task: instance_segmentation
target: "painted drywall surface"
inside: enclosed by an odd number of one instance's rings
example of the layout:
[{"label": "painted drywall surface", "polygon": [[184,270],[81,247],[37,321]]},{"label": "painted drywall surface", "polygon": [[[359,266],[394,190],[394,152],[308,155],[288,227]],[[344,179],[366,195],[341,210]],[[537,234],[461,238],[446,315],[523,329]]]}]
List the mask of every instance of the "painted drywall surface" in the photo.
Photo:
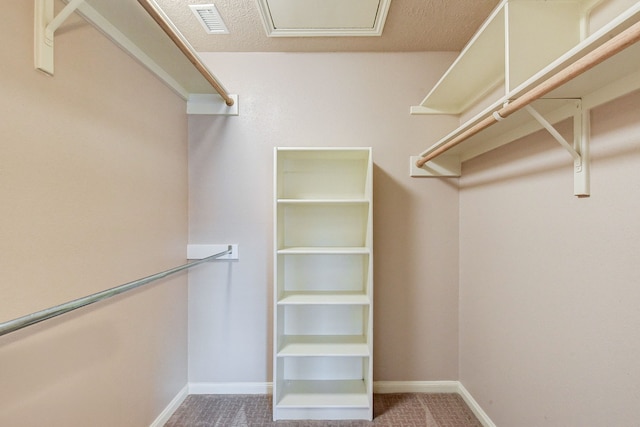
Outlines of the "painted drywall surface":
[{"label": "painted drywall surface", "polygon": [[203,58],[229,90],[240,95],[240,115],[236,117],[189,117],[190,220],[190,244],[239,242],[240,259],[236,262],[208,265],[190,274],[189,378],[191,382],[263,382],[271,380],[273,216],[273,148],[279,146],[373,146],[374,170],[374,380],[448,380],[457,378],[457,311],[458,199],[456,181],[409,178],[409,155],[415,155],[457,125],[452,117],[409,116],[409,106],[417,105],[455,57],[453,53],[373,54],[239,54],[203,53]]},{"label": "painted drywall surface", "polygon": [[[466,163],[461,180],[460,215],[460,373],[462,382],[497,425],[526,427],[553,426],[636,426],[640,417],[640,366],[637,361],[640,350],[640,268],[640,226],[638,221],[640,180],[640,93],[634,93],[592,111],[592,152],[591,198],[579,199],[572,195],[573,176],[570,156],[547,134],[539,133]],[[562,123],[564,135],[572,134],[568,123]]]},{"label": "painted drywall surface", "polygon": [[[0,29],[0,115],[0,317],[3,321],[124,283],[184,263],[187,235],[187,125],[184,102],[113,44],[74,14],[58,31],[55,40],[55,78],[33,70],[33,1],[12,0],[3,3],[3,12],[11,18]],[[0,426],[148,426],[186,383],[186,325],[187,321],[186,280],[185,274],[0,338]]]}]

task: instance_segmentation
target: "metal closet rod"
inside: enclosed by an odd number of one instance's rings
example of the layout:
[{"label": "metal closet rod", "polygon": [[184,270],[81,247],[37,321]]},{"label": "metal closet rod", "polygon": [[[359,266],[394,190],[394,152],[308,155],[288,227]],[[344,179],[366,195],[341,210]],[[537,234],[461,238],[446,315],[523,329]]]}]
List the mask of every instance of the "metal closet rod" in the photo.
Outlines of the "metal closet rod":
[{"label": "metal closet rod", "polygon": [[107,299],[119,294],[126,292],[181,271],[220,257],[232,253],[232,246],[228,246],[227,250],[221,252],[199,260],[189,263],[140,279],[109,289],[80,298],[46,309],[8,321],[0,323],[0,336],[11,333],[26,327],[58,316],[88,305]]},{"label": "metal closet rod", "polygon": [[422,157],[416,163],[416,167],[421,167],[430,160],[445,152],[486,128],[505,118],[585,72],[640,40],[640,21],[633,25],[565,68],[514,100],[440,147]]},{"label": "metal closet rod", "polygon": [[222,85],[200,60],[182,38],[159,12],[150,0],[138,0],[139,3],[156,22],[189,60],[224,100],[227,106],[234,106],[234,101]]}]

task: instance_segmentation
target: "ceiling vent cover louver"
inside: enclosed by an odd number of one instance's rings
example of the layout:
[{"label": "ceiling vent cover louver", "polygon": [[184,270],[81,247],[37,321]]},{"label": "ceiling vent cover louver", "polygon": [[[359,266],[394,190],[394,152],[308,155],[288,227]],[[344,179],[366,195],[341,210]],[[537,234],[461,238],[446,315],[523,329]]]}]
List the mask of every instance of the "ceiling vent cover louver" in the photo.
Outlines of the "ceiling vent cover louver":
[{"label": "ceiling vent cover louver", "polygon": [[214,4],[199,4],[197,5],[189,5],[189,6],[205,29],[208,34],[228,34],[229,32],[218,11]]}]

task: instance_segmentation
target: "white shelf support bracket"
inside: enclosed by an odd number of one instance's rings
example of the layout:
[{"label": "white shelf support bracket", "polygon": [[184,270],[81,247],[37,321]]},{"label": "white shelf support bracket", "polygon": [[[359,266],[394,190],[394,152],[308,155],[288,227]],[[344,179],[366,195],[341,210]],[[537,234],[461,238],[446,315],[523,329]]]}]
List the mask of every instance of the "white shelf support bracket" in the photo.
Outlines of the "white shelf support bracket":
[{"label": "white shelf support bracket", "polygon": [[238,244],[189,244],[187,247],[187,259],[192,260],[202,259],[224,251],[230,247],[231,247],[232,253],[216,258],[219,260],[239,260]]},{"label": "white shelf support bracket", "polygon": [[581,100],[579,106],[574,116],[574,148],[580,153],[581,161],[579,165],[574,162],[574,195],[580,198],[590,197],[590,153],[589,149],[590,145],[590,110],[583,108]]},{"label": "white shelf support bracket", "polygon": [[573,116],[573,144],[571,144],[539,113],[530,105],[525,106],[526,111],[548,131],[572,157],[574,161],[574,195],[581,197],[586,197],[590,196],[589,183],[589,127],[588,112],[583,111],[581,100],[575,100],[576,106],[576,110]]},{"label": "white shelf support bracket", "polygon": [[220,96],[215,94],[192,94],[188,96],[187,105],[187,114],[192,115],[208,115],[231,116],[235,116],[239,115],[239,100],[237,94],[228,94],[234,100],[234,104],[232,106],[228,106]]},{"label": "white shelf support bracket", "polygon": [[51,76],[54,74],[54,33],[62,24],[85,0],[72,0],[54,17],[54,0],[35,0],[34,9],[34,56],[35,68]]}]

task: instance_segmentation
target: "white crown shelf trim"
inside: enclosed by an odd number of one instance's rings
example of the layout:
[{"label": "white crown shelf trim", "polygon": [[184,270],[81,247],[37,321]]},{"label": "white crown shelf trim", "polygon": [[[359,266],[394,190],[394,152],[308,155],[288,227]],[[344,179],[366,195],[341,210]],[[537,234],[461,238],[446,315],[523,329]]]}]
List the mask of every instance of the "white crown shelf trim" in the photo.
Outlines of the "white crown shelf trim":
[{"label": "white crown shelf trim", "polygon": [[[609,22],[511,90],[505,85],[506,93],[463,124],[417,156],[410,157],[410,175],[414,177],[431,176],[460,176],[461,163],[541,129],[546,129],[560,142],[559,133],[551,126],[567,118],[573,118],[573,143],[564,145],[574,158],[574,194],[579,197],[589,196],[589,110],[640,88],[640,43],[635,43],[532,103],[533,114],[526,108],[503,119],[495,114],[503,106],[525,94],[555,74],[571,65],[640,21],[640,2],[636,2]],[[505,18],[500,14],[509,13],[509,5],[520,4],[520,0],[503,0],[449,69],[419,106],[411,108],[411,114],[460,114],[469,108],[469,103],[452,105],[446,101],[446,92],[457,85],[456,75],[470,74],[471,63],[465,65],[463,61],[475,55],[479,57],[490,44],[478,42],[485,36],[482,31],[495,31],[496,17]],[[430,160],[422,166],[416,165],[416,161],[435,152],[491,116],[496,119],[496,123],[474,135],[441,155]],[[509,81],[499,70],[498,77],[489,83],[466,84],[467,94],[453,93],[454,98],[471,99],[475,102],[496,87],[495,81]],[[588,12],[602,1],[574,1],[579,6],[580,14],[578,30],[582,37],[586,31]],[[527,4],[545,8],[554,2],[532,1]],[[509,46],[508,33],[499,36],[506,37]]]}]

